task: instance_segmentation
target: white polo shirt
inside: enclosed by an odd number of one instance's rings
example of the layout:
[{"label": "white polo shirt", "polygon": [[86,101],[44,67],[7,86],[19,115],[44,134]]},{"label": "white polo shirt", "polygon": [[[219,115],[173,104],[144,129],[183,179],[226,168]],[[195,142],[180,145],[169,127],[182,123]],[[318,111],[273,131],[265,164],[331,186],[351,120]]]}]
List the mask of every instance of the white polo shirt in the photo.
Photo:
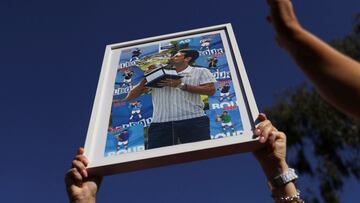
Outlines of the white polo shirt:
[{"label": "white polo shirt", "polygon": [[[192,93],[176,88],[166,86],[162,88],[152,88],[153,117],[152,122],[157,123],[182,120],[200,117],[205,115],[204,109],[204,104],[201,99],[199,94]],[[187,68],[177,74],[184,76],[185,77],[181,78],[182,82],[189,85],[197,86],[208,83],[212,83],[216,82],[216,80],[209,70],[205,68],[188,66]]]}]

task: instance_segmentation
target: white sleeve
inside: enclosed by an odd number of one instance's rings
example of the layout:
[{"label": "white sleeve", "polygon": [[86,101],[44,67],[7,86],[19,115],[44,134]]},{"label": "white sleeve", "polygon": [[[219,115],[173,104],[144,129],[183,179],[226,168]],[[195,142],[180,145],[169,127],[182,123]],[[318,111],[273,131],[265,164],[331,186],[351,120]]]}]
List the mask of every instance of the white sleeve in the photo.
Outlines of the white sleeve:
[{"label": "white sleeve", "polygon": [[209,70],[205,68],[201,68],[201,71],[199,79],[199,83],[200,85],[202,84],[211,83],[215,83],[216,81],[215,77],[212,74]]}]

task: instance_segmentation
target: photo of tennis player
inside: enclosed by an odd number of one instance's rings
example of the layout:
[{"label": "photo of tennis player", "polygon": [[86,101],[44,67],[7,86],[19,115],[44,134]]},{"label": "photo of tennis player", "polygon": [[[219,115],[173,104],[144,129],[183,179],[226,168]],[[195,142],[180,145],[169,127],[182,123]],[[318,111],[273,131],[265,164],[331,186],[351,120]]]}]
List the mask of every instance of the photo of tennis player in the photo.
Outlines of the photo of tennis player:
[{"label": "photo of tennis player", "polygon": [[138,48],[136,48],[133,52],[132,50],[132,55],[130,61],[130,62],[134,61],[138,61],[140,58],[139,58],[142,53],[142,51]]},{"label": "photo of tennis player", "polygon": [[208,63],[209,61],[209,63],[208,67],[211,68],[216,68],[217,66],[218,61],[217,57],[213,56],[211,58],[210,56],[207,60]]},{"label": "photo of tennis player", "polygon": [[113,136],[118,140],[117,145],[117,149],[116,147],[117,152],[118,150],[119,152],[122,147],[125,150],[127,150],[128,146],[129,135],[129,131],[126,129],[120,130],[116,128],[115,129],[116,134]]},{"label": "photo of tennis player", "polygon": [[200,46],[200,51],[209,50],[210,48],[211,39],[209,38],[203,38],[205,39],[201,39],[200,42],[199,41],[201,48]]},{"label": "photo of tennis player", "polygon": [[230,88],[231,88],[229,83],[227,81],[226,83],[219,87],[218,89],[220,92],[220,96],[219,101],[221,102],[225,99],[229,101],[231,101]]},{"label": "photo of tennis player", "polygon": [[108,129],[106,144],[105,149],[105,156],[124,154],[131,152],[141,151],[145,150],[144,144],[143,133],[142,135],[143,127],[141,126],[132,126],[128,127],[122,126],[111,127],[111,125]]},{"label": "photo of tennis player", "polygon": [[222,115],[217,115],[216,120],[217,118],[217,122],[221,122],[221,126],[224,133],[228,132],[227,131],[227,127],[229,130],[230,128],[232,132],[235,132],[234,126],[232,122],[231,121],[231,116],[227,114],[229,113],[226,111],[224,111]]},{"label": "photo of tennis player", "polygon": [[131,115],[129,119],[130,120],[132,120],[133,119],[135,114],[137,115],[138,119],[141,119],[142,117],[141,112],[141,108],[142,106],[140,101],[136,101],[129,104],[131,105],[129,106],[132,110],[131,111]]},{"label": "photo of tennis player", "polygon": [[[220,34],[204,34],[204,35],[146,45],[141,45],[121,50],[117,73],[109,126],[113,128],[119,126],[123,129],[115,134],[109,132],[106,145],[105,156],[120,155],[120,151],[126,153],[184,144],[234,136],[242,136],[243,127],[239,109],[236,103],[233,82],[230,76],[230,72],[225,52]],[[163,73],[160,68],[176,76],[156,78],[156,85],[148,83]],[[129,84],[124,87],[120,84]],[[129,143],[125,142],[128,137]]]},{"label": "photo of tennis player", "polygon": [[131,86],[129,87],[133,86],[131,85],[133,74],[134,76],[134,72],[133,71],[129,69],[125,69],[123,74],[122,74],[124,77],[123,82],[123,86]]}]

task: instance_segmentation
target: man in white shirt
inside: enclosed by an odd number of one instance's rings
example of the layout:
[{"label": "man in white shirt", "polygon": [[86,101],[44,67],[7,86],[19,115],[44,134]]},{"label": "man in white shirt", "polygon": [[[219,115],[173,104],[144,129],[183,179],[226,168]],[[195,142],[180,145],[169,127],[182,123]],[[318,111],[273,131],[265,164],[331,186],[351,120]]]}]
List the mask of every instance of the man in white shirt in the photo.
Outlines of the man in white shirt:
[{"label": "man in white shirt", "polygon": [[[199,56],[198,50],[184,49],[179,51],[169,59],[169,63],[174,66],[178,74],[184,77],[180,79],[166,79],[160,82],[161,88],[152,88],[153,115],[153,119],[148,132],[148,149],[172,145],[180,143],[187,143],[210,139],[210,132],[209,119],[205,114],[204,109],[204,104],[199,95],[213,95],[215,92],[215,79],[209,70],[203,68],[190,66]],[[140,96],[149,90],[145,85],[146,81],[144,79],[132,89],[124,100],[130,101]]]}]

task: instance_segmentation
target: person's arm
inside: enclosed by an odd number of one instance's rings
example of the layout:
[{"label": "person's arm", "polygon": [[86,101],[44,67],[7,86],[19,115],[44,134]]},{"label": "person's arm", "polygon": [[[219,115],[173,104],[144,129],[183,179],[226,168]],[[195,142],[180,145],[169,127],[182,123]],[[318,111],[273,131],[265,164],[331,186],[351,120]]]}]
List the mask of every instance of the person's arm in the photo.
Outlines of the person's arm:
[{"label": "person's arm", "polygon": [[[286,136],[284,133],[277,130],[266,117],[264,114],[260,114],[258,118],[260,123],[255,130],[255,135],[259,137],[259,142],[264,144],[264,146],[258,150],[254,152],[255,157],[259,162],[269,182],[279,175],[284,173],[289,170],[286,160]],[[292,181],[286,184],[279,187],[271,187],[271,191],[274,198],[275,202],[284,202],[279,199],[287,197],[295,197],[297,194],[297,190],[295,185]],[[298,201],[287,201],[290,202],[300,202]]]},{"label": "person's arm", "polygon": [[144,79],[142,79],[139,84],[138,84],[132,89],[130,91],[126,97],[121,101],[127,101],[125,102],[133,100],[137,98],[148,91],[148,88],[144,86],[146,82],[146,80]]},{"label": "person's arm", "polygon": [[[214,95],[215,91],[215,87],[214,83],[205,83],[207,84],[202,84],[198,86],[185,84],[184,88],[182,88],[183,91],[187,91],[188,92],[202,95],[206,95],[210,96]],[[158,83],[159,85],[163,86],[167,86],[175,88],[179,86],[181,83],[182,82],[181,79],[165,79]]]},{"label": "person's arm", "polygon": [[275,29],[280,46],[286,49],[303,71],[311,80],[324,98],[340,109],[360,119],[360,108],[357,107],[360,102],[360,63],[359,63],[339,52],[321,40],[311,33],[302,28],[295,15],[292,4],[290,0],[267,0],[271,9],[271,14],[270,21]]},{"label": "person's arm", "polygon": [[65,177],[65,181],[67,192],[69,199],[69,203],[96,203],[96,194],[100,186],[101,181],[103,177],[89,177],[86,167],[88,165],[88,161],[84,155],[84,149],[80,148],[75,158],[72,162],[72,168],[66,173]]},{"label": "person's arm", "polygon": [[185,86],[183,90],[186,91],[193,93],[204,95],[206,95],[211,96],[215,94],[215,87],[214,83],[207,83],[197,86],[189,85],[185,84]]}]

